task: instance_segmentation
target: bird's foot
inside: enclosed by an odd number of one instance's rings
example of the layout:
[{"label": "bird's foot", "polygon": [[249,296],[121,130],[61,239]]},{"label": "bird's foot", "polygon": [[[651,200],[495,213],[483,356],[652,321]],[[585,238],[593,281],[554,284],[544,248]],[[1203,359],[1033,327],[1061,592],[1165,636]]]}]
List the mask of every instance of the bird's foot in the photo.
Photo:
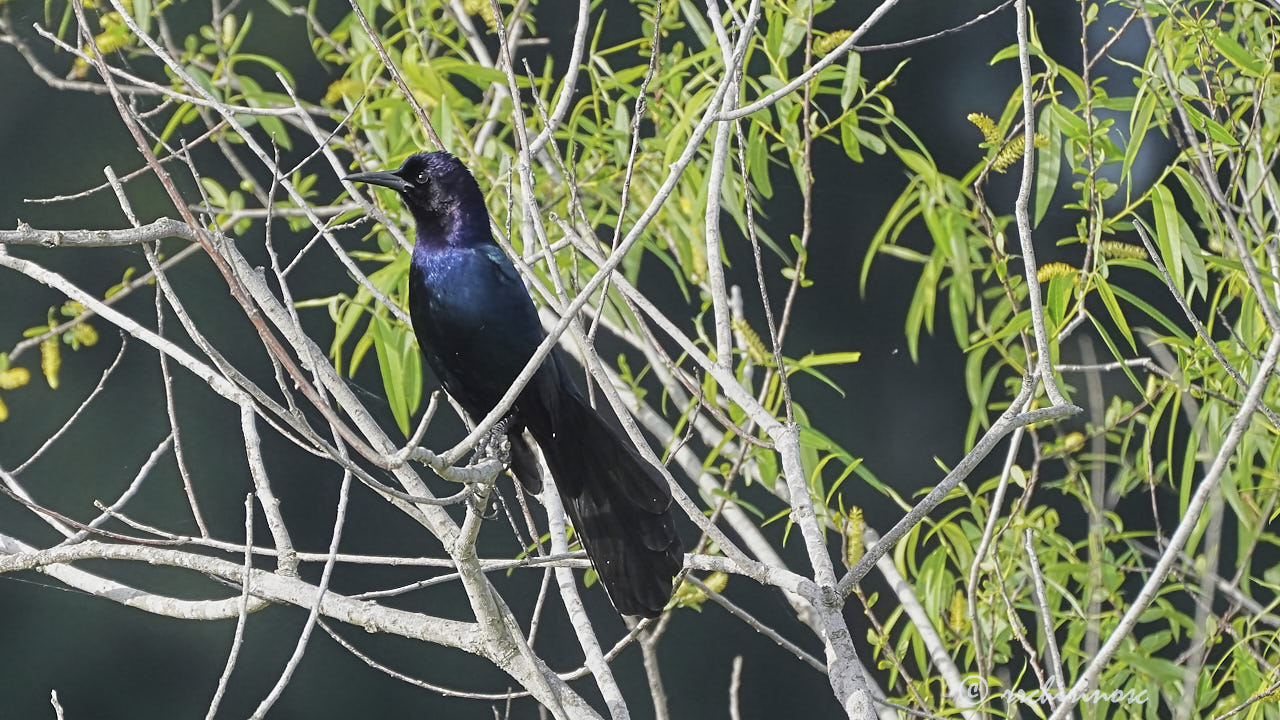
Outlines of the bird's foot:
[{"label": "bird's foot", "polygon": [[499,511],[499,502],[501,501],[496,499],[496,495],[491,494],[488,501],[488,511],[486,512],[481,508],[481,516],[483,520],[492,520],[498,517]]},{"label": "bird's foot", "polygon": [[473,483],[469,485],[471,493],[467,500],[470,512],[474,512],[484,517],[485,508],[488,502],[488,485],[479,483]]},{"label": "bird's foot", "polygon": [[[502,468],[509,467],[511,460],[511,444],[507,434],[515,421],[509,416],[497,422],[477,443],[470,464],[477,465],[491,459],[497,459]],[[483,481],[474,481],[469,483],[471,494],[468,500],[469,506],[484,519],[491,519],[497,515],[498,509],[496,503],[491,502],[493,485],[501,471],[501,469]]]},{"label": "bird's foot", "polygon": [[510,465],[510,444],[507,434],[513,421],[512,417],[508,416],[497,422],[488,432],[483,435],[476,445],[471,462],[475,464],[480,462],[489,457],[497,458],[504,468]]},{"label": "bird's foot", "polygon": [[485,520],[491,520],[498,516],[499,509],[492,483],[474,482],[468,484],[468,488],[471,492],[466,501],[471,510],[478,514]]}]

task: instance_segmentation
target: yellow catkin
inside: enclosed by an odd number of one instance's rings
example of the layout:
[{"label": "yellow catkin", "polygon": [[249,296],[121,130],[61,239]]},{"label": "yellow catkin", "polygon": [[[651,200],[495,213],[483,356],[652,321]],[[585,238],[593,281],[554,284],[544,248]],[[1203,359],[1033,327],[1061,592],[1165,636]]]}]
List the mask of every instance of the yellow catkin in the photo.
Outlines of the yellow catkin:
[{"label": "yellow catkin", "polygon": [[1085,443],[1085,436],[1079,432],[1073,432],[1064,436],[1062,443],[1063,450],[1069,452],[1074,452],[1083,448]]},{"label": "yellow catkin", "polygon": [[848,509],[843,523],[844,543],[843,551],[845,565],[850,568],[857,564],[865,553],[865,545],[862,537],[866,527],[862,509],[856,506]]},{"label": "yellow catkin", "polygon": [[1146,259],[1147,253],[1143,247],[1119,241],[1100,241],[1098,245],[1099,249],[1103,256],[1111,258]]},{"label": "yellow catkin", "polygon": [[[993,168],[1002,173],[1006,171],[1008,167],[1020,160],[1024,156],[1025,140],[1023,136],[1017,136],[998,152],[993,162]],[[1043,147],[1047,145],[1048,140],[1038,133],[1034,135],[1033,143],[1035,147]]]},{"label": "yellow catkin", "polygon": [[94,345],[98,342],[99,336],[95,328],[86,323],[82,323],[70,329],[67,334],[70,336],[74,345],[89,347]]},{"label": "yellow catkin", "polygon": [[344,98],[353,99],[360,97],[365,91],[365,84],[362,80],[355,78],[342,78],[332,83],[328,88],[323,98],[323,102],[333,104]]},{"label": "yellow catkin", "polygon": [[[126,25],[116,24],[108,27],[101,33],[95,36],[94,40],[97,47],[105,56],[132,44],[133,37]],[[92,61],[82,58],[78,58],[73,62],[72,77],[82,77],[87,75]],[[85,55],[90,59],[94,57],[94,48],[88,44],[81,48]]]},{"label": "yellow catkin", "polygon": [[1024,153],[1024,146],[1025,144],[1023,136],[1017,136],[997,152],[992,162],[992,168],[996,171],[1002,173],[1006,171],[1009,167],[1021,159]]},{"label": "yellow catkin", "polygon": [[98,48],[105,54],[109,54],[129,45],[133,37],[125,25],[113,26],[109,29],[95,36],[95,41]]},{"label": "yellow catkin", "polygon": [[816,55],[821,56],[826,55],[834,50],[852,35],[852,31],[848,29],[838,29],[814,41],[813,48]]},{"label": "yellow catkin", "polygon": [[728,577],[727,573],[720,571],[715,571],[706,577],[703,582],[709,589],[719,594],[723,592],[727,585]]},{"label": "yellow catkin", "polygon": [[[982,113],[971,113],[966,118],[977,127],[982,134],[985,143],[989,146],[1000,147],[992,161],[992,169],[999,173],[1003,173],[1023,156],[1025,148],[1025,137],[1020,135],[1013,138],[1007,143],[1003,143],[997,124],[987,115]],[[1039,148],[1047,147],[1049,143],[1048,138],[1040,133],[1034,133],[1033,138],[1033,146]]]},{"label": "yellow catkin", "polygon": [[997,145],[1000,141],[1000,136],[995,123],[989,116],[983,113],[970,113],[966,118],[979,129],[983,136],[985,142],[992,145]]},{"label": "yellow catkin", "polygon": [[464,0],[463,7],[466,13],[470,15],[480,15],[490,30],[496,30],[496,24],[490,0]]},{"label": "yellow catkin", "polygon": [[688,607],[699,608],[701,603],[706,600],[706,595],[704,591],[685,579],[674,592],[673,597],[675,604],[679,607]]},{"label": "yellow catkin", "polygon": [[41,368],[48,384],[51,389],[57,389],[59,385],[58,375],[61,363],[60,343],[56,335],[43,340],[40,345],[41,355]]},{"label": "yellow catkin", "polygon": [[9,416],[9,411],[2,398],[0,398],[0,422],[3,422],[7,420]]},{"label": "yellow catkin", "polygon": [[[992,162],[992,168],[998,172],[1003,173],[1012,165],[1020,160],[1024,156],[1025,140],[1024,136],[1018,136],[1013,139],[998,152]],[[1037,132],[1033,137],[1033,146],[1039,148],[1048,146],[1048,138]]]},{"label": "yellow catkin", "polygon": [[26,385],[30,379],[30,373],[26,368],[20,367],[12,367],[0,373],[0,389],[7,390],[12,390]]},{"label": "yellow catkin", "polygon": [[953,631],[962,632],[966,630],[967,622],[967,602],[963,590],[957,588],[954,593],[949,607],[948,616],[948,625]]},{"label": "yellow catkin", "polygon": [[[685,579],[675,592],[673,597],[677,606],[700,610],[701,606],[708,598],[706,591]],[[716,571],[707,576],[702,582],[708,589],[721,594],[727,585],[728,576],[725,572]]]},{"label": "yellow catkin", "polygon": [[765,344],[759,336],[743,318],[737,318],[731,321],[731,328],[739,337],[749,357],[758,365],[771,365],[771,356]]},{"label": "yellow catkin", "polygon": [[1042,283],[1046,283],[1056,277],[1077,273],[1078,269],[1066,263],[1060,262],[1050,262],[1039,267],[1037,274],[1037,280]]}]

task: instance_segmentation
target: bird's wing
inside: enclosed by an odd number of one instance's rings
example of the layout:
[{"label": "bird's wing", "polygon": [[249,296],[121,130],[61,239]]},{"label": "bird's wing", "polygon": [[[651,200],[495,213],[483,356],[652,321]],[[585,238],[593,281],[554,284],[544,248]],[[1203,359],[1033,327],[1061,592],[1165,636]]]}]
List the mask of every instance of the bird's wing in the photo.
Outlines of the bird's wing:
[{"label": "bird's wing", "polygon": [[[522,349],[515,354],[521,359],[511,376],[512,380],[546,336],[539,321],[536,309],[523,282],[509,257],[495,244],[487,244],[477,248],[491,265],[497,282],[501,287],[504,303],[513,316],[506,325],[513,335],[509,341]],[[539,371],[526,387],[526,392],[521,399],[526,414],[543,416],[527,418],[532,422],[545,422],[553,427],[557,425],[559,394],[562,389],[564,375],[557,366],[555,358],[557,348],[550,354]]]},{"label": "bird's wing", "polygon": [[503,250],[495,243],[486,243],[476,247],[475,251],[490,262],[493,270],[500,281],[513,287],[518,285],[527,297],[528,293],[513,263]]}]

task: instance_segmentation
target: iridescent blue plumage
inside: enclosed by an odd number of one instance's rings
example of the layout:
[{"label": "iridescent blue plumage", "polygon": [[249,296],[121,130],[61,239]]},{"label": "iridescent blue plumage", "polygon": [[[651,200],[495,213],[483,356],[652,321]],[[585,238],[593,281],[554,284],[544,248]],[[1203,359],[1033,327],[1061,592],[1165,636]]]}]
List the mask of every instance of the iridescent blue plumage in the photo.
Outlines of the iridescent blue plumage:
[{"label": "iridescent blue plumage", "polygon": [[[447,391],[475,418],[483,417],[497,404],[545,337],[535,308],[512,263],[493,240],[483,196],[471,172],[451,154],[437,152],[412,155],[396,172],[361,173],[347,178],[395,188],[416,219],[417,233],[410,267],[409,310],[420,348]],[[672,497],[661,475],[638,455],[631,443],[591,408],[573,383],[562,356],[552,352],[520,394],[508,419],[513,469],[524,486],[537,493],[542,485],[535,454],[525,441],[523,431],[527,427],[543,454],[570,518],[616,608],[622,613],[655,617],[667,603],[673,578],[682,563],[682,552],[669,509]]]}]

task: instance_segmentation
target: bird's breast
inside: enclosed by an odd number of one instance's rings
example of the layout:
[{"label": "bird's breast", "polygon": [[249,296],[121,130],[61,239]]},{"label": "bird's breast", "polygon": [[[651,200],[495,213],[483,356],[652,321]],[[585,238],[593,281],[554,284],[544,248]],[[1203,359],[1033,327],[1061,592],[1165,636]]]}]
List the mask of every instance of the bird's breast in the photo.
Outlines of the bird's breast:
[{"label": "bird's breast", "polygon": [[[410,312],[419,343],[432,367],[442,379],[451,377],[454,386],[465,386],[464,392],[480,410],[487,411],[517,376],[544,336],[531,300],[509,263],[496,262],[483,248],[432,248],[425,251],[416,248],[410,271]],[[457,396],[456,387],[445,387]]]}]

